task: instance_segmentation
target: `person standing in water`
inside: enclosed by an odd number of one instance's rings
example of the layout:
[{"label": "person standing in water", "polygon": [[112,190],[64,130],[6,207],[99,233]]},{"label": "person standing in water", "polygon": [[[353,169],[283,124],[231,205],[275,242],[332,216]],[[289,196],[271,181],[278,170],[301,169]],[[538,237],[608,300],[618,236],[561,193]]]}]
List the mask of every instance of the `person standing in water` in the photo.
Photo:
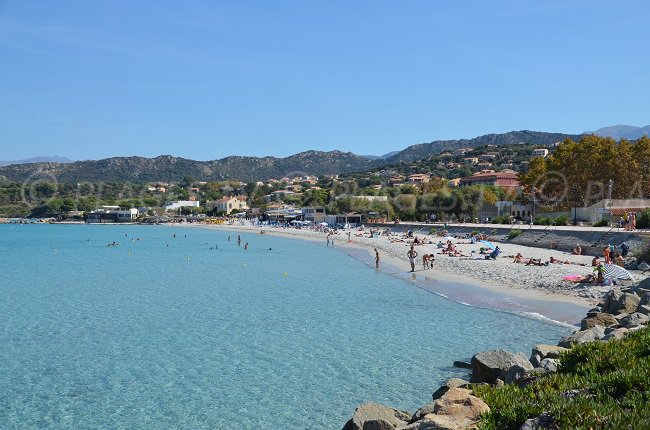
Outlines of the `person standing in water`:
[{"label": "person standing in water", "polygon": [[248,243],[245,243],[244,248],[244,250],[248,250]]},{"label": "person standing in water", "polygon": [[380,259],[379,253],[377,249],[378,248],[374,248],[375,253],[375,257],[376,269],[380,268],[379,267],[379,263]]},{"label": "person standing in water", "polygon": [[241,246],[241,239],[240,235],[238,235],[237,240],[238,247],[239,246]]},{"label": "person standing in water", "polygon": [[412,245],[407,253],[407,258],[408,256],[411,267],[411,272],[414,272],[415,270],[415,259],[418,255],[417,250],[416,252],[413,245]]}]

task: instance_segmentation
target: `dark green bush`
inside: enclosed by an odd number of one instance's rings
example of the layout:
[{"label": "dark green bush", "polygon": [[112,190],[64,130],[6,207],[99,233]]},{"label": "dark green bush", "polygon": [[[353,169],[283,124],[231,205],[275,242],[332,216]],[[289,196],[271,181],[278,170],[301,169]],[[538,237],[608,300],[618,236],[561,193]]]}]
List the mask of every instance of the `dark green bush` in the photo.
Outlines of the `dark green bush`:
[{"label": "dark green bush", "polygon": [[509,239],[507,240],[513,239],[517,237],[522,234],[522,231],[518,229],[511,229],[509,233],[507,238]]},{"label": "dark green bush", "polygon": [[492,219],[492,223],[495,224],[509,224],[509,217],[507,216],[497,216]]},{"label": "dark green bush", "polygon": [[636,226],[640,229],[646,229],[650,228],[650,209],[646,209],[637,215]]},{"label": "dark green bush", "polygon": [[601,219],[601,220],[593,224],[594,227],[602,227],[607,226],[609,225],[609,221],[606,219]]},{"label": "dark green bush", "polygon": [[480,428],[485,430],[518,429],[525,420],[538,416],[543,412],[549,412],[556,421],[556,429],[650,429],[650,345],[650,327],[631,334],[620,341],[596,342],[579,345],[561,355],[558,373],[541,377],[525,388],[512,384],[499,388],[487,386],[477,386],[473,388],[475,394],[482,398],[492,410],[484,416]]},{"label": "dark green bush", "polygon": [[568,225],[569,218],[567,216],[563,215],[554,219],[554,224],[560,226],[564,226]]}]

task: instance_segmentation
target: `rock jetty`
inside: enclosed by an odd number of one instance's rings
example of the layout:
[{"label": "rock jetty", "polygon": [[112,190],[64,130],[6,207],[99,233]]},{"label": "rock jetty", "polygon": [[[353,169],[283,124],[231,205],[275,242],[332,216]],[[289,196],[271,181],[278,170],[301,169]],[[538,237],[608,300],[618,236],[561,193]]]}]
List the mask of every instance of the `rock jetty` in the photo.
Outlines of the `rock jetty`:
[{"label": "rock jetty", "polygon": [[[489,406],[481,399],[473,394],[472,388],[478,384],[489,384],[498,387],[508,384],[527,385],[542,375],[557,372],[560,355],[575,345],[590,342],[605,342],[623,338],[629,333],[647,326],[650,322],[650,280],[645,280],[637,285],[623,288],[612,288],[595,307],[589,311],[575,332],[562,338],[557,345],[538,344],[533,348],[528,359],[522,352],[514,353],[500,349],[480,352],[471,358],[471,373],[468,380],[454,378],[448,380],[432,394],[432,402],[424,405],[413,414],[373,403],[361,405],[356,409],[352,418],[344,425],[343,430],[448,430],[477,429],[483,414],[490,411]],[[545,413],[521,424],[520,430],[552,428],[554,417]],[[468,367],[468,363],[458,362],[459,367]],[[567,393],[567,395],[580,395],[580,393]]]}]

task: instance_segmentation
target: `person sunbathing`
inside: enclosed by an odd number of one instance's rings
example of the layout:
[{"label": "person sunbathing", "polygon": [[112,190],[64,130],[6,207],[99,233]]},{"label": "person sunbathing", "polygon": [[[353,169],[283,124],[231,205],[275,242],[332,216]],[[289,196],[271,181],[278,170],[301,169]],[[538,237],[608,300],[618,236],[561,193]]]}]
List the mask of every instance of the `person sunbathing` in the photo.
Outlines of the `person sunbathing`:
[{"label": "person sunbathing", "polygon": [[513,263],[522,263],[524,262],[523,259],[524,258],[522,254],[520,253],[518,253],[514,258]]},{"label": "person sunbathing", "polygon": [[541,266],[543,265],[541,261],[541,259],[538,259],[530,258],[528,262],[527,261],[526,266],[532,265]]},{"label": "person sunbathing", "polygon": [[573,250],[573,254],[576,255],[582,255],[582,248],[580,244],[576,244],[576,245]]},{"label": "person sunbathing", "polygon": [[552,264],[571,264],[573,263],[567,260],[563,261],[562,261],[551,256],[549,260],[549,263]]}]

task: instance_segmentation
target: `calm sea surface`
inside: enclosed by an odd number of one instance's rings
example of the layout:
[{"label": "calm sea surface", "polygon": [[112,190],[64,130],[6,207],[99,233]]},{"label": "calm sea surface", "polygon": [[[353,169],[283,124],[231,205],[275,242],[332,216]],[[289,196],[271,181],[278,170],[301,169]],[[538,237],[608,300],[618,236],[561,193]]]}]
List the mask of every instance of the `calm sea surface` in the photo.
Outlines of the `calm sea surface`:
[{"label": "calm sea surface", "polygon": [[[570,329],[521,316],[462,305],[431,293],[404,280],[373,270],[355,259],[322,244],[242,233],[242,247],[237,247],[236,234],[220,231],[161,226],[1,225],[0,230],[0,428],[95,428],[272,429],[340,429],[359,403],[374,401],[413,411],[427,401],[439,382],[464,373],[450,367],[454,359],[467,359],[476,351],[499,347],[528,353],[535,342],[555,342]],[[106,247],[115,240],[120,246]]]}]

